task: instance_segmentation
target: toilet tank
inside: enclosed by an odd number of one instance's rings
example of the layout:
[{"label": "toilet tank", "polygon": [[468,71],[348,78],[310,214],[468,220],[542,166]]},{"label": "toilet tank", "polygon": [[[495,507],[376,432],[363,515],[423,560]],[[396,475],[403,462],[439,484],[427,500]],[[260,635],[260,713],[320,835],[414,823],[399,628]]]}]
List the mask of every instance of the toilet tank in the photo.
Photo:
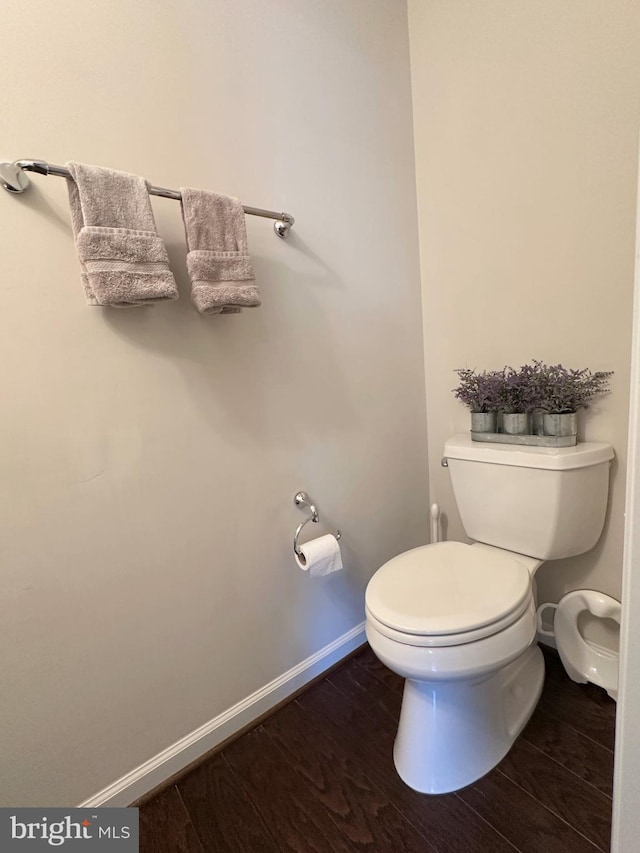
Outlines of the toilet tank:
[{"label": "toilet tank", "polygon": [[614,456],[613,448],[606,443],[592,442],[579,443],[575,447],[555,448],[476,442],[467,434],[453,436],[445,444],[445,456],[457,505],[465,531],[470,538],[476,541],[543,560],[553,560],[577,555],[592,549],[602,533],[607,505],[610,463]]}]

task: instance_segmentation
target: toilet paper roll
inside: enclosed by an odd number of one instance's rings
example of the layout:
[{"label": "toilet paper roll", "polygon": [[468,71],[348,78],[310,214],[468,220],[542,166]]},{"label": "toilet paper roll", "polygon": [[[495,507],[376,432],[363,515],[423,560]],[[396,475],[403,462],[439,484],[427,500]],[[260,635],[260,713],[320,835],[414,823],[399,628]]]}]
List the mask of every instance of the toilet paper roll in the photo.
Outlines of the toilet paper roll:
[{"label": "toilet paper roll", "polygon": [[320,577],[341,570],[343,567],[339,543],[333,535],[327,534],[302,544],[299,549],[302,555],[295,554],[296,561],[300,569],[308,573],[312,577]]}]

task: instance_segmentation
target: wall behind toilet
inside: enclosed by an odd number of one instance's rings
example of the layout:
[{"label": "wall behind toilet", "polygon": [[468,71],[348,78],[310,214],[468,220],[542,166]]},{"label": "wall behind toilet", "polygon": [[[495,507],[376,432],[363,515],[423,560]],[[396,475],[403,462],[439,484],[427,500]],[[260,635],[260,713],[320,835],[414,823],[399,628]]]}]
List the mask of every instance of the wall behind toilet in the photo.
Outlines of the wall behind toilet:
[{"label": "wall behind toilet", "polygon": [[409,11],[424,318],[431,491],[447,515],[449,537],[463,536],[445,469],[439,467],[445,437],[469,429],[469,414],[450,392],[457,382],[453,370],[463,366],[492,369],[538,359],[573,367],[615,371],[612,392],[581,418],[581,438],[609,441],[618,456],[612,471],[609,512],[603,538],[592,553],[541,567],[537,577],[541,601],[557,601],[566,590],[589,586],[620,598],[627,429],[637,161],[640,102],[640,5],[625,0],[544,0],[540,2],[409,0]]},{"label": "wall behind toilet", "polygon": [[[264,306],[236,317],[199,317],[189,302],[183,231],[178,203],[156,198],[152,203],[181,289],[181,301],[141,311],[105,311],[85,306],[69,223],[65,182],[33,175],[31,191],[19,199],[0,192],[1,511],[0,804],[73,806],[354,628],[364,620],[363,591],[369,576],[389,557],[428,538],[425,404],[406,8],[393,0],[304,0],[178,0],[96,3],[36,0],[5,0],[0,6],[3,135],[0,159],[39,157],[58,164],[74,159],[139,173],[160,186],[200,186],[235,195],[247,204],[292,212],[297,223],[287,242],[276,238],[270,220],[247,217],[248,236]],[[302,515],[292,502],[299,488],[307,489],[320,507],[322,534],[340,526],[345,572],[313,582],[294,566],[290,541]]]}]

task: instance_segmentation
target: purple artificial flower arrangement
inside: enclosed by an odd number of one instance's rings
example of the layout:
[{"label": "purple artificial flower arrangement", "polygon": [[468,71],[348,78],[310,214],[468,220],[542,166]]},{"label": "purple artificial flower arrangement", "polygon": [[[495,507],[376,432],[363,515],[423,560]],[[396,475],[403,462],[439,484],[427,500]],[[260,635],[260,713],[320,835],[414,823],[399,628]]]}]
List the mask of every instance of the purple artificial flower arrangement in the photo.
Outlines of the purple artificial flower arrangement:
[{"label": "purple artificial flower arrangement", "polygon": [[546,413],[560,414],[575,412],[583,408],[588,408],[590,403],[597,397],[610,392],[609,381],[614,371],[598,371],[593,373],[587,368],[579,370],[565,368],[561,364],[549,366],[540,362],[534,362],[537,375],[537,384],[540,394],[539,408]]},{"label": "purple artificial flower arrangement", "polygon": [[538,363],[532,365],[524,365],[518,369],[507,366],[503,369],[504,381],[500,408],[504,413],[513,414],[530,414],[541,408],[542,392],[539,381],[539,372]]},{"label": "purple artificial flower arrangement", "polygon": [[504,379],[502,371],[495,371],[478,373],[473,369],[464,368],[455,370],[460,379],[460,383],[454,391],[454,395],[474,413],[486,413],[497,412],[500,408],[502,398]]},{"label": "purple artificial flower arrangement", "polygon": [[589,405],[595,398],[609,392],[609,380],[614,371],[598,371],[593,373],[587,368],[579,370],[565,368],[560,364],[550,366],[535,359],[532,364],[527,364],[517,369],[507,366],[501,370],[479,373],[475,370],[466,368],[454,370],[460,380],[458,387],[453,389],[454,395],[474,413],[485,413],[501,411],[505,413],[523,413],[530,414],[537,411],[556,414],[574,412]]}]

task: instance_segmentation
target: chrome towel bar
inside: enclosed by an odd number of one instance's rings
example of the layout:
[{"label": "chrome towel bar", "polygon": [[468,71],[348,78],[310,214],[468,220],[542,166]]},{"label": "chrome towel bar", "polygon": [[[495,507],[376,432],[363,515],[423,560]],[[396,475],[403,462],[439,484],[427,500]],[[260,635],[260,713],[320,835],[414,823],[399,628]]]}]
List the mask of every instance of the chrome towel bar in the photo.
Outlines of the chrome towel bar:
[{"label": "chrome towel bar", "polygon": [[[43,175],[50,175],[72,179],[69,169],[40,160],[22,159],[12,163],[6,162],[0,163],[0,185],[9,192],[17,194],[23,193],[30,185],[29,177],[24,172],[32,172]],[[242,205],[246,214],[274,219],[274,230],[279,237],[285,238],[295,221],[293,216],[287,213],[246,206]],[[180,191],[149,185],[149,194],[181,201]]]}]

